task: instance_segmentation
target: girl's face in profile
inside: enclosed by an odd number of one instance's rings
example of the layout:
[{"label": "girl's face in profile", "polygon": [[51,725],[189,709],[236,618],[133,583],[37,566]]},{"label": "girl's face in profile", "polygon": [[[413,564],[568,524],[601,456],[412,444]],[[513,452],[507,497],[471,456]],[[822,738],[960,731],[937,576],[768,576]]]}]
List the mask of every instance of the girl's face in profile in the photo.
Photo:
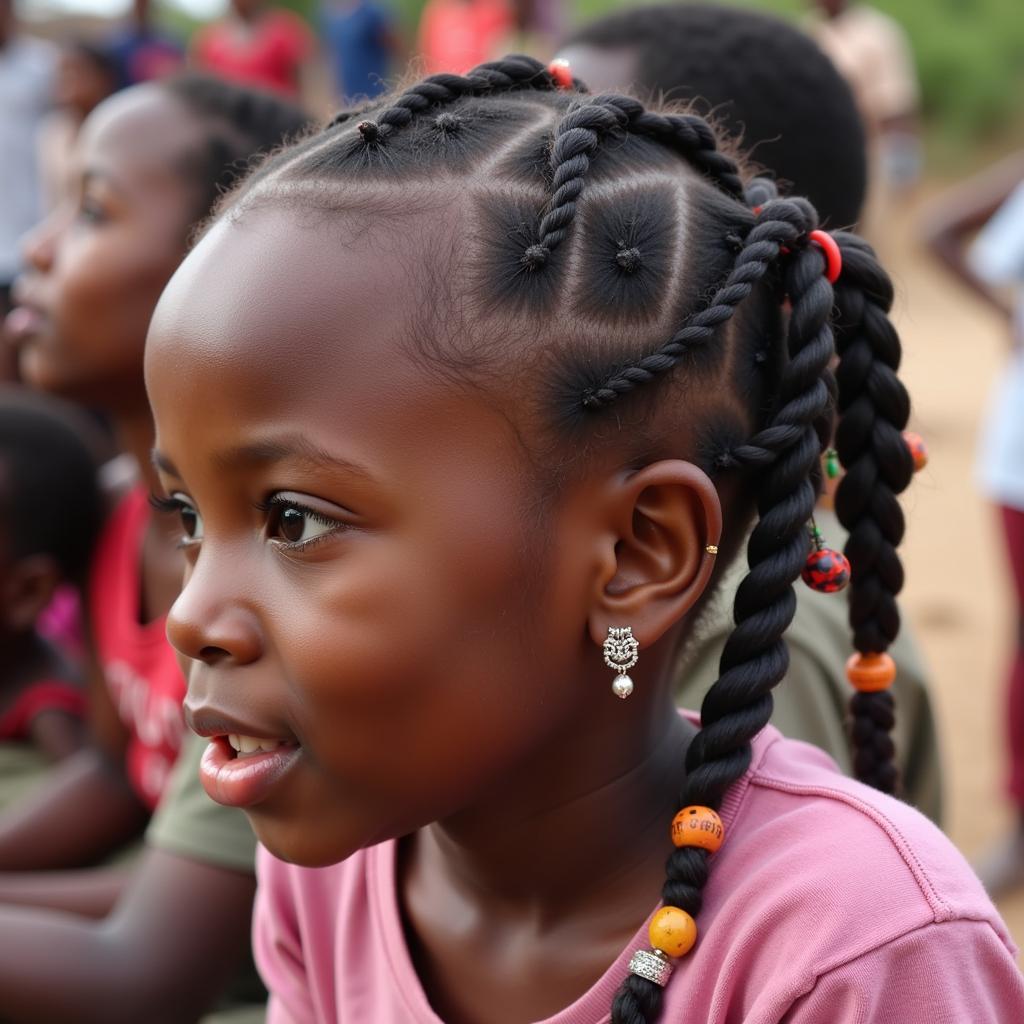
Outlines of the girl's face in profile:
[{"label": "girl's face in profile", "polygon": [[173,97],[154,85],[132,88],[101,105],[85,122],[76,148],[76,191],[26,238],[24,249],[28,268],[15,285],[15,309],[7,323],[18,349],[22,377],[34,387],[105,408],[128,401],[142,404],[141,374],[144,337],[157,299],[184,253],[188,227],[195,214],[195,194],[179,168],[181,155],[201,142],[200,129]]},{"label": "girl's face in profile", "polygon": [[[507,412],[480,388],[454,385],[417,355],[408,331],[420,300],[409,265],[368,229],[344,241],[331,221],[298,228],[294,210],[263,206],[217,224],[177,272],[157,309],[147,346],[147,378],[157,426],[157,461],[166,493],[178,507],[188,565],[184,590],[169,616],[168,637],[192,662],[186,710],[192,727],[214,738],[204,765],[204,781],[214,798],[246,807],[261,840],[278,856],[305,864],[333,863],[359,848],[502,797],[510,781],[542,803],[556,773],[574,770],[574,735],[586,736],[629,713],[613,697],[586,624],[600,566],[580,542],[595,497],[580,483],[539,514],[535,486]],[[444,226],[403,226],[402,251],[424,261],[460,229],[458,211],[447,211]],[[597,666],[603,700],[579,680],[589,665]],[[509,806],[512,817],[534,809]]]}]

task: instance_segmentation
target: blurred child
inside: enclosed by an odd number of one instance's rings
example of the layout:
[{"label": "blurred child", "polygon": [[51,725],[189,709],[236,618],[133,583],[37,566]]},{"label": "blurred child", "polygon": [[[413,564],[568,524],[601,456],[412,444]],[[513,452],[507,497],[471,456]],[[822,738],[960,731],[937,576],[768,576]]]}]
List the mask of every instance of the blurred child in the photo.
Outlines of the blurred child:
[{"label": "blurred child", "polygon": [[38,632],[38,622],[62,582],[83,580],[100,518],[95,456],[83,439],[83,424],[57,403],[8,389],[0,389],[0,743],[29,745],[51,760],[60,760],[80,748],[84,741],[85,697],[77,668]]},{"label": "blurred child", "polygon": [[79,129],[86,116],[119,86],[117,64],[108,53],[96,44],[81,39],[67,41],[62,44],[53,96],[55,108],[41,125],[39,139],[39,163],[47,206],[51,209],[71,187],[72,151]]},{"label": "blurred child", "polygon": [[394,16],[385,5],[374,0],[339,0],[324,6],[321,12],[322,36],[331,65],[336,95],[346,103],[376,96],[386,89],[386,82],[392,62],[400,50]]},{"label": "blurred child", "polygon": [[270,6],[266,0],[231,0],[227,16],[197,31],[192,43],[193,58],[197,68],[236,82],[271,90],[292,97],[298,96],[303,90],[304,68],[313,55],[314,41],[309,29],[299,16],[286,9]]},{"label": "blurred child", "polygon": [[131,0],[130,10],[124,22],[116,28],[105,42],[105,47],[116,62],[119,88],[163,78],[180,71],[183,65],[184,55],[180,43],[154,24],[151,0]]},{"label": "blurred child", "polygon": [[[0,835],[0,903],[34,904],[33,909],[0,908],[0,1012],[15,1019],[103,1020],[106,1024],[190,1020],[213,1004],[245,953],[254,882],[252,840],[243,818],[196,798],[196,759],[188,758],[174,774],[182,739],[183,677],[165,637],[165,613],[180,588],[182,562],[177,539],[151,511],[153,425],[141,373],[146,329],[161,290],[188,248],[189,238],[219,195],[255,156],[303,129],[306,120],[293,106],[271,96],[199,76],[132,87],[100,105],[85,122],[77,150],[76,194],[25,240],[29,270],[17,284],[19,307],[10,315],[24,377],[38,388],[72,397],[108,413],[125,451],[136,458],[138,478],[109,513],[90,575],[90,625],[98,662],[91,703],[98,743],[60,765],[27,801],[2,816]],[[135,870],[35,871],[93,863],[139,832],[158,803],[145,851]]]},{"label": "blurred child", "polygon": [[[866,141],[850,88],[811,38],[788,23],[763,13],[716,5],[688,4],[641,7],[614,14],[584,26],[563,45],[560,55],[597,90],[632,84],[644,94],[698,103],[758,161],[767,164],[792,192],[810,197],[824,223],[835,226],[854,225],[859,219],[866,186]],[[801,586],[794,621],[787,638],[791,658],[784,685],[775,694],[774,724],[786,735],[812,742],[828,752],[845,772],[852,773],[854,756],[848,728],[850,687],[842,667],[852,651],[847,620],[850,607],[842,595],[822,594]],[[938,823],[941,819],[941,767],[934,716],[922,661],[908,629],[902,628],[891,650],[900,670],[892,692],[899,709],[895,737],[902,796]],[[731,598],[743,575],[737,564],[722,582],[719,599],[709,606],[698,631],[703,642],[691,644],[679,674],[679,701],[684,706],[697,707],[716,677],[720,655],[732,627]],[[834,513],[829,492],[816,509],[817,524],[831,545],[841,547],[847,537]]]},{"label": "blurred child", "polygon": [[1005,690],[1005,724],[1009,767],[1006,787],[1017,816],[1013,828],[983,858],[977,868],[990,894],[996,896],[1024,885],[1024,152],[1017,152],[934,201],[926,224],[926,238],[932,250],[952,274],[1006,321],[1010,349],[1008,361],[998,381],[979,448],[979,481],[984,494],[996,506],[1015,597],[1016,626]]},{"label": "blurred child", "polygon": [[[146,372],[158,432],[154,460],[189,566],[167,633],[191,665],[186,711],[191,727],[210,741],[201,768],[209,794],[247,812],[262,843],[254,944],[271,995],[270,1024],[569,1021],[842,1024],[865,1021],[998,1023],[1024,1017],[1024,986],[1006,930],[960,855],[931,823],[908,806],[841,774],[826,755],[769,727],[773,688],[784,678],[794,582],[807,566],[819,460],[832,424],[831,362],[838,347],[839,517],[855,538],[852,600],[861,608],[848,677],[871,699],[892,684],[902,526],[898,497],[913,475],[888,278],[862,239],[820,231],[812,205],[745,176],[700,117],[647,107],[627,95],[582,95],[564,67],[513,56],[462,75],[434,75],[282,152],[237,189],[166,288],[147,337]],[[749,570],[736,593],[733,628],[699,718],[674,706],[674,668],[707,595],[745,543]]]}]

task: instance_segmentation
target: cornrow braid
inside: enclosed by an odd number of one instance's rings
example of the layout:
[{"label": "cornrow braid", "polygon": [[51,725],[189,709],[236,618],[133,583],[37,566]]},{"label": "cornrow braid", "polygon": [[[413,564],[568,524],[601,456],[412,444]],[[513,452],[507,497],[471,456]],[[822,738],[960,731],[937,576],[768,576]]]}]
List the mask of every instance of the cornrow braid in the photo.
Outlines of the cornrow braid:
[{"label": "cornrow braid", "polygon": [[[906,527],[897,495],[907,487],[913,474],[913,459],[901,435],[909,417],[909,396],[896,374],[901,354],[898,336],[887,315],[893,300],[892,284],[868,244],[852,234],[836,234],[843,257],[843,271],[836,288],[839,420],[836,432],[836,448],[845,473],[836,493],[835,505],[838,517],[849,533],[845,551],[851,563],[850,614],[854,648],[864,654],[885,652],[897,636],[900,620],[896,599],[905,579],[897,549]],[[856,693],[851,701],[855,777],[887,793],[894,793],[898,783],[891,732],[895,720],[891,692]]]}]

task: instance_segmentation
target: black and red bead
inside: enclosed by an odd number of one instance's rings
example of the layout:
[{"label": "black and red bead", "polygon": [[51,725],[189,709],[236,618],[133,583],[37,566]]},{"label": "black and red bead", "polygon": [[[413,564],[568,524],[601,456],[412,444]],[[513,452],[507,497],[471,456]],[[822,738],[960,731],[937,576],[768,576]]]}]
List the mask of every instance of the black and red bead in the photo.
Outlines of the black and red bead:
[{"label": "black and red bead", "polygon": [[801,575],[803,580],[811,589],[825,593],[832,593],[843,589],[849,582],[851,573],[849,561],[842,552],[823,546],[811,551]]}]

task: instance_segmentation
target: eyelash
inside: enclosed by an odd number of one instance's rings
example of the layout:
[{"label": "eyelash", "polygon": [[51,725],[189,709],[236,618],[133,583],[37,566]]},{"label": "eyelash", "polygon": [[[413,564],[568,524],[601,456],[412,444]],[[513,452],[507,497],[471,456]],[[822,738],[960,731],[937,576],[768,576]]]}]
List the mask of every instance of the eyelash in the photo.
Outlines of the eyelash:
[{"label": "eyelash", "polygon": [[[183,509],[192,507],[178,499],[171,497],[166,497],[151,492],[148,499],[150,505],[158,514],[172,516],[180,516]],[[178,540],[177,545],[178,549],[184,549],[196,542],[191,538],[184,536]]]},{"label": "eyelash", "polygon": [[[292,542],[274,538],[274,544],[287,551],[297,551],[309,549],[321,541],[329,539],[340,530],[345,528],[345,524],[321,513],[299,502],[276,495],[266,500],[253,503],[254,508],[268,515],[282,509],[296,509],[320,525],[333,528],[327,532],[303,541]],[[184,509],[195,511],[192,506],[176,498],[150,493],[149,503],[159,514],[180,516]],[[179,548],[185,548],[196,542],[192,538],[184,537],[178,543]]]},{"label": "eyelash", "polygon": [[274,543],[286,551],[302,551],[310,549],[319,543],[330,539],[341,530],[345,529],[345,524],[293,499],[286,499],[279,495],[273,495],[268,499],[253,504],[256,509],[268,515],[284,509],[296,509],[321,525],[332,528],[327,532],[304,541],[292,542],[275,539]]}]

